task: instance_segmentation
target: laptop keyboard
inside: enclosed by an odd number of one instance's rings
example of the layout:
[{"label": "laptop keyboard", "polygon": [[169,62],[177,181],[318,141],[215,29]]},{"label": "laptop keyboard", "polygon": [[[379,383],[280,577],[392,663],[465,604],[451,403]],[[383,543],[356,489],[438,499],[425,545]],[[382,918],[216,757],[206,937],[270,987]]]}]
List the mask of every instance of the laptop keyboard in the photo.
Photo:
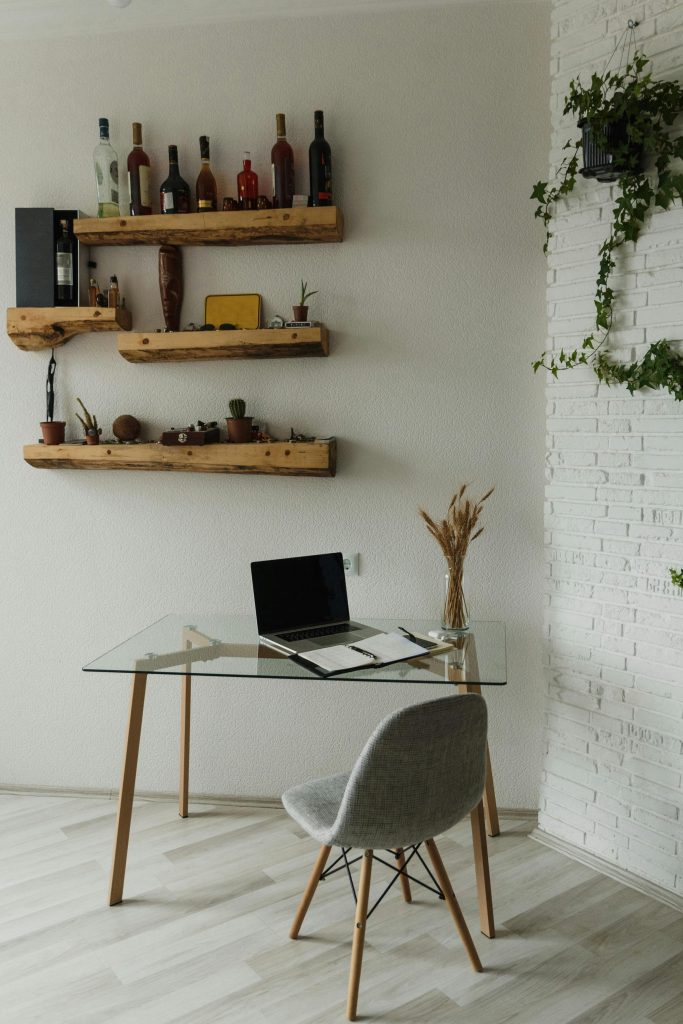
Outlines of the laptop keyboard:
[{"label": "laptop keyboard", "polygon": [[278,634],[281,639],[288,641],[294,641],[336,634],[337,633],[352,632],[356,630],[351,623],[347,622],[328,626],[324,626]]}]

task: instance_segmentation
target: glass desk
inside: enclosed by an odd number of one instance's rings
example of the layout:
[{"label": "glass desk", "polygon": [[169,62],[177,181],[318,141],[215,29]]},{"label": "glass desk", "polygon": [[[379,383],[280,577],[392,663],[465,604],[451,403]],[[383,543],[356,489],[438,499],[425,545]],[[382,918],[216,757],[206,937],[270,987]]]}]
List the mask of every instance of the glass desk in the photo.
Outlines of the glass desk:
[{"label": "glass desk", "polygon": [[[505,624],[498,622],[473,622],[469,633],[458,639],[449,651],[383,666],[354,670],[325,678],[259,642],[254,616],[205,615],[167,615],[83,667],[85,671],[133,675],[127,733],[125,744],[109,897],[111,906],[122,901],[147,676],[181,676],[180,817],[188,816],[191,685],[192,676],[315,680],[322,686],[334,686],[338,680],[366,685],[407,683],[456,686],[460,692],[481,692],[481,687],[506,685]],[[494,937],[494,927],[486,843],[486,825],[490,835],[498,835],[499,829],[492,775],[487,750],[487,780],[483,802],[472,813],[472,828],[482,933]],[[436,625],[433,620],[403,620],[400,624],[411,631],[425,634]],[[384,631],[397,628],[396,620],[362,618],[363,622]]]}]

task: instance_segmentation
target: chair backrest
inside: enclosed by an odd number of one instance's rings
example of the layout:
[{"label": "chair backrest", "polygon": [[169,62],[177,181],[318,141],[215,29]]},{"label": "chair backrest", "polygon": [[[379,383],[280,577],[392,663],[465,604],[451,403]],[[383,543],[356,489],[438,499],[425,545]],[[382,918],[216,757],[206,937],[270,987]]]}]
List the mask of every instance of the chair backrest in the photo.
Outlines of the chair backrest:
[{"label": "chair backrest", "polygon": [[350,775],[334,827],[334,844],[367,849],[389,849],[408,846],[437,835],[454,825],[480,801],[485,781],[486,761],[487,708],[484,699],[474,693],[437,699],[402,709],[390,715],[379,724],[368,741]]}]

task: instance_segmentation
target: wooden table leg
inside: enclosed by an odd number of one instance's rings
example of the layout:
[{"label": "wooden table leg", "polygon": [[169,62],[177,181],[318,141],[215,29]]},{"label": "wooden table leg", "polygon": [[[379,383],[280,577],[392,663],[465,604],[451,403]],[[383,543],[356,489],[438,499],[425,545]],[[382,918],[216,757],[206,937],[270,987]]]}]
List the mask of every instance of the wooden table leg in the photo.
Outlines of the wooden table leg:
[{"label": "wooden table leg", "polygon": [[135,673],[131,689],[128,725],[120,788],[112,868],[110,880],[109,905],[118,904],[122,900],[137,766],[147,678],[147,673]]},{"label": "wooden table leg", "polygon": [[183,818],[188,817],[189,771],[190,736],[191,698],[191,674],[186,674],[181,684],[181,716],[180,739],[180,769],[179,792],[179,815]]},{"label": "wooden table leg", "polygon": [[488,857],[483,802],[482,800],[471,812],[471,821],[475,872],[477,885],[480,919],[480,927],[483,934],[490,938],[495,938],[495,929]]},{"label": "wooden table leg", "polygon": [[[486,779],[483,799],[485,816],[488,835],[494,837],[500,835],[500,829],[490,756],[489,747],[487,742],[486,755]],[[476,693],[481,695],[481,686],[473,684],[460,684],[459,693]]]}]

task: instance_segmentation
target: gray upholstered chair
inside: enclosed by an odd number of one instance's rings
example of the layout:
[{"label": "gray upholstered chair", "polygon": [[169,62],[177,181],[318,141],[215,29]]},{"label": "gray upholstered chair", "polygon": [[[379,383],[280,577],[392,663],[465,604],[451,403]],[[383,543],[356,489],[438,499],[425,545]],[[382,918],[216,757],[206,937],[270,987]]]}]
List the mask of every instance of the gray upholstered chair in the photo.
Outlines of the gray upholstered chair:
[{"label": "gray upholstered chair", "polygon": [[[290,930],[290,937],[296,939],[333,846],[342,847],[340,858],[348,869],[347,851],[351,848],[363,850],[353,938],[347,1009],[348,1019],[355,1021],[373,860],[375,850],[391,850],[396,859],[395,878],[400,878],[404,899],[412,900],[406,865],[424,843],[432,863],[438,894],[445,899],[474,970],[483,970],[433,837],[453,826],[480,802],[485,780],[487,713],[483,698],[475,694],[442,698],[406,708],[387,716],[376,728],[351,772],[306,782],[287,791],[281,799],[289,815],[322,845]],[[413,847],[407,860],[404,852]]]}]

